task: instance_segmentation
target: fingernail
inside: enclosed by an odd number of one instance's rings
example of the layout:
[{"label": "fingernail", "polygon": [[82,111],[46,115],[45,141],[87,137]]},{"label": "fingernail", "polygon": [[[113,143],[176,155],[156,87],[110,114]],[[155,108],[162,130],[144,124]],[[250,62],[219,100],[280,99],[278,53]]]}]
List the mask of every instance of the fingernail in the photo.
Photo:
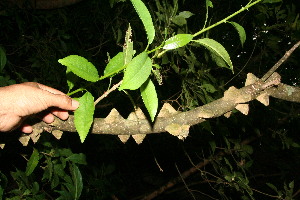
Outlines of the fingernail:
[{"label": "fingernail", "polygon": [[72,100],[72,106],[75,110],[76,109],[79,107],[79,102],[73,99]]}]

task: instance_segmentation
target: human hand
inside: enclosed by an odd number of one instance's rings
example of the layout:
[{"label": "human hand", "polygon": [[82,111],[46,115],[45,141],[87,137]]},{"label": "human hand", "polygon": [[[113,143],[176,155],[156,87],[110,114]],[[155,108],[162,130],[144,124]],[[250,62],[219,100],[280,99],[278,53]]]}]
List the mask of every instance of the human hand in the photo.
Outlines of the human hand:
[{"label": "human hand", "polygon": [[58,90],[52,88],[38,83],[32,82],[25,82],[27,83],[17,84],[13,85],[4,87],[0,87],[0,132],[10,131],[21,125],[21,131],[25,133],[31,133],[33,129],[30,125],[22,124],[25,118],[31,115],[36,114],[41,117],[42,120],[47,123],[52,123],[54,120],[54,115],[58,117],[63,120],[67,119],[69,115],[68,110],[75,111],[78,107],[80,103],[72,99],[62,92]]}]

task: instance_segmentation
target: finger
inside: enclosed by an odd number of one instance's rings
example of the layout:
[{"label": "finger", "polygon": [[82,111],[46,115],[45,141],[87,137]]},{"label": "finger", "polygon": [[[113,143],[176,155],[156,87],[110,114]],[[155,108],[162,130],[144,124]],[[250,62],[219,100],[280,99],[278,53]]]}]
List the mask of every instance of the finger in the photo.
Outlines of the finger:
[{"label": "finger", "polygon": [[32,126],[28,125],[29,124],[25,124],[21,127],[21,131],[24,133],[28,134],[32,133],[33,129]]},{"label": "finger", "polygon": [[36,83],[39,88],[43,90],[47,91],[54,94],[66,95],[66,94],[58,90],[42,84],[38,83]]},{"label": "finger", "polygon": [[58,90],[42,84],[35,82],[24,82],[26,83],[22,83],[22,85],[25,85],[41,89],[49,92],[53,94],[59,94],[64,95],[66,94]]},{"label": "finger", "polygon": [[54,116],[50,113],[46,114],[45,116],[43,116],[42,120],[46,123],[52,123],[54,120]]},{"label": "finger", "polygon": [[79,106],[79,102],[70,98],[71,97],[65,96],[67,95],[54,94],[47,92],[47,94],[43,96],[43,101],[47,104],[48,108],[51,107],[56,107],[65,110],[76,110]]},{"label": "finger", "polygon": [[69,115],[68,111],[62,110],[55,110],[51,112],[52,114],[56,116],[62,120],[67,120],[69,116]]}]

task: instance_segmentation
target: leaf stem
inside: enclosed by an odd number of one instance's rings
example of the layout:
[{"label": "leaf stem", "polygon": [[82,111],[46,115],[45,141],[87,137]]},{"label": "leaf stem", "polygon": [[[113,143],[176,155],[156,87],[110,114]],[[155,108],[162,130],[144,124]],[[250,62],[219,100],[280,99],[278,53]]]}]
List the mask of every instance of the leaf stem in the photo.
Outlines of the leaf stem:
[{"label": "leaf stem", "polygon": [[121,68],[106,75],[100,77],[98,81],[102,80],[109,77],[114,75],[121,71],[127,67],[127,64],[126,64]]},{"label": "leaf stem", "polygon": [[215,27],[223,23],[225,23],[230,19],[240,13],[248,9],[254,5],[262,1],[263,0],[258,0],[250,4],[248,4],[244,7],[241,8],[241,9],[225,18],[208,27],[201,30],[193,35],[193,37],[195,37]]},{"label": "leaf stem", "polygon": [[68,96],[70,96],[74,94],[82,91],[86,89],[83,88],[80,88],[76,90],[71,92],[67,93]]}]

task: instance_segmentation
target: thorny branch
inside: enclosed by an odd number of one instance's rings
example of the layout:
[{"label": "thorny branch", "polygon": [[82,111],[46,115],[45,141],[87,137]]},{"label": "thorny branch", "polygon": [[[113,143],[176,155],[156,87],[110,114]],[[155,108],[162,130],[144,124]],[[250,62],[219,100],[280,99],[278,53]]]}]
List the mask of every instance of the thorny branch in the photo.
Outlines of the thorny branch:
[{"label": "thorny branch", "polygon": [[[218,117],[223,115],[229,117],[233,109],[237,109],[247,116],[249,110],[249,106],[247,103],[256,99],[267,106],[269,103],[269,98],[270,96],[294,102],[300,102],[300,88],[287,85],[280,83],[280,75],[274,71],[281,65],[300,44],[299,42],[291,48],[279,62],[266,73],[261,80],[259,79],[252,74],[248,74],[246,82],[246,86],[239,89],[232,87],[225,91],[223,97],[214,101],[186,112],[178,112],[168,104],[164,104],[157,117],[154,123],[152,125],[139,108],[135,113],[131,113],[127,119],[125,119],[119,114],[117,110],[112,109],[109,115],[105,118],[95,118],[90,132],[94,134],[107,134],[118,135],[122,142],[126,142],[131,135],[133,136],[137,143],[141,143],[146,135],[146,134],[168,132],[182,140],[188,136],[190,126],[191,126],[201,123],[207,119]],[[22,139],[26,138],[22,144],[26,146],[30,138],[35,142],[39,139],[40,134],[44,131],[51,132],[59,137],[63,131],[76,132],[75,126],[73,120],[73,116],[70,116],[68,120],[64,121],[57,119],[51,124],[40,122],[33,125],[34,131],[30,136],[24,134]],[[118,84],[110,89],[103,97],[118,86]]]}]

